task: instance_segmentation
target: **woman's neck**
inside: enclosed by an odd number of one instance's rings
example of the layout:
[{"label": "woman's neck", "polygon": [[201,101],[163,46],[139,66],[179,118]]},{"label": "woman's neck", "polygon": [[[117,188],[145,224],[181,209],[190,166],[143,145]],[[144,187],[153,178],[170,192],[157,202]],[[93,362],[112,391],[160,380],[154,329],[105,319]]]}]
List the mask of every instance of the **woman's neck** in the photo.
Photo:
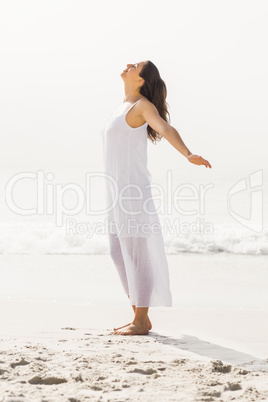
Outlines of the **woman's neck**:
[{"label": "woman's neck", "polygon": [[142,96],[137,88],[130,87],[126,87],[125,85],[125,96],[123,102],[124,103],[133,103],[135,102],[142,97]]}]

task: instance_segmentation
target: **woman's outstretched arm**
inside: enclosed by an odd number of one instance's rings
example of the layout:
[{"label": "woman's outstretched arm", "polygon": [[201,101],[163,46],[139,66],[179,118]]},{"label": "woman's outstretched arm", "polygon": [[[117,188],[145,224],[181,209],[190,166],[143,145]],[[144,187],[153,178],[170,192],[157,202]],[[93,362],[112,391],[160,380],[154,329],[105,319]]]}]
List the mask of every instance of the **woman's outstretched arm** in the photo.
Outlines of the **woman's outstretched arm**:
[{"label": "woman's outstretched arm", "polygon": [[158,112],[157,108],[150,102],[146,100],[142,100],[142,116],[151,127],[169,141],[172,146],[188,159],[188,161],[194,164],[199,165],[204,165],[210,168],[212,167],[209,162],[200,156],[192,153],[191,152],[184,143],[178,131],[163,119],[161,117]]}]

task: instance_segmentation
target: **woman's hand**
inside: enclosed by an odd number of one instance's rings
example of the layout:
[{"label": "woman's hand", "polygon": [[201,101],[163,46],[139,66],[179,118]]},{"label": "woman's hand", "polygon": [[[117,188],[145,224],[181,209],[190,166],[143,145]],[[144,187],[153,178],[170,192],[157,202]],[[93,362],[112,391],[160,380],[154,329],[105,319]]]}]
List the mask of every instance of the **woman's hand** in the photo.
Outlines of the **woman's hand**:
[{"label": "woman's hand", "polygon": [[192,154],[190,154],[187,158],[189,162],[190,162],[197,165],[205,165],[205,166],[210,168],[212,167],[209,162],[202,157],[198,155]]}]

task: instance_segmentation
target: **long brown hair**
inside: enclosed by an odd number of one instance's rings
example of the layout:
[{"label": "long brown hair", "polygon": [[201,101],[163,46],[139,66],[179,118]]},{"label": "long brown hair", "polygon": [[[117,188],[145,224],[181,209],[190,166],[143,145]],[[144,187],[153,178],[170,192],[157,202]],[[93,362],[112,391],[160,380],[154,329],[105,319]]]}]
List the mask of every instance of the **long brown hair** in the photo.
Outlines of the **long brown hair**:
[{"label": "long brown hair", "polygon": [[[160,76],[159,70],[157,68],[154,63],[149,60],[144,64],[139,76],[145,80],[144,84],[140,88],[139,92],[155,105],[160,115],[165,121],[170,122],[170,115],[168,111],[168,103],[166,102],[167,92],[166,84],[165,83]],[[160,141],[163,136],[157,132],[151,127],[149,125],[147,126],[148,138],[154,143]]]}]

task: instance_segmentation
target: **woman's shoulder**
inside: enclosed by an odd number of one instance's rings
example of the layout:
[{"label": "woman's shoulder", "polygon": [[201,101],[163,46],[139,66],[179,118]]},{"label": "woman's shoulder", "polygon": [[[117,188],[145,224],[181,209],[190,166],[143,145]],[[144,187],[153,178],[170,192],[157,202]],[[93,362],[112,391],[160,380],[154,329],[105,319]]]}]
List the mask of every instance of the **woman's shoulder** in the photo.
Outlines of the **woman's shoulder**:
[{"label": "woman's shoulder", "polygon": [[152,107],[153,103],[148,100],[149,99],[145,97],[141,97],[143,98],[140,98],[139,102],[137,102],[136,106],[138,106],[137,109],[141,109],[142,110],[147,109],[151,107]]},{"label": "woman's shoulder", "polygon": [[149,99],[144,96],[140,98],[138,103],[143,104],[151,104],[153,103],[149,101]]},{"label": "woman's shoulder", "polygon": [[138,106],[137,109],[144,112],[145,111],[150,111],[157,110],[155,105],[145,97],[142,97],[138,103],[135,105]]}]

